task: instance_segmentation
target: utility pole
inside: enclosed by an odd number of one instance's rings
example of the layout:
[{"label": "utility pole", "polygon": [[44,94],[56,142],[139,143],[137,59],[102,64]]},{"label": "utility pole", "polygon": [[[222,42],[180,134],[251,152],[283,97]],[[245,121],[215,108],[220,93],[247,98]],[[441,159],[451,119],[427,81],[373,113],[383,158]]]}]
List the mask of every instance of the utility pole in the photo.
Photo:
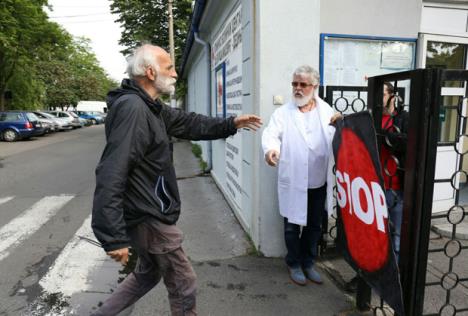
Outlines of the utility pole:
[{"label": "utility pole", "polygon": [[[174,40],[173,19],[173,12],[172,8],[173,0],[168,0],[168,5],[169,25],[169,41],[170,55],[172,62],[175,68],[175,59],[174,44]],[[176,92],[172,93],[170,97],[171,101],[171,107],[176,107],[176,97],[175,93]]]}]

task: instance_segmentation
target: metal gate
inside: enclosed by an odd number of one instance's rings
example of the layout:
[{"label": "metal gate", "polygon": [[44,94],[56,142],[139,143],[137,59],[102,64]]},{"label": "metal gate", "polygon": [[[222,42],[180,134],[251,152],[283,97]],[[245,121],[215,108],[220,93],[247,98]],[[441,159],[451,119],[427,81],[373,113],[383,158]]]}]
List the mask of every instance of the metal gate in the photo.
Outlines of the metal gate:
[{"label": "metal gate", "polygon": [[[406,134],[407,140],[405,161],[398,161],[397,156],[392,157],[399,170],[404,172],[403,214],[399,263],[405,310],[406,315],[414,316],[425,315],[468,315],[468,241],[462,239],[461,228],[468,229],[468,198],[465,206],[461,193],[468,182],[468,161],[464,164],[465,156],[468,152],[468,138],[466,122],[468,118],[467,102],[468,98],[468,71],[460,70],[422,69],[374,77],[369,78],[367,89],[362,87],[327,87],[326,101],[340,112],[368,109],[373,115],[379,148],[385,142],[389,143],[382,128],[383,86],[386,81],[393,84],[400,99],[409,115],[409,127]],[[438,165],[453,163],[453,173],[447,176],[436,178],[437,147],[443,144],[445,146],[453,146],[455,160],[446,161],[439,157]],[[451,188],[454,194],[453,203],[444,209],[433,212],[433,196],[435,183],[437,190],[444,185]],[[362,289],[357,295],[357,302],[371,307],[370,294]],[[344,101],[340,96],[354,90],[358,97],[355,102]],[[443,92],[450,88],[463,89],[463,93],[457,97]],[[336,238],[336,227],[327,227],[327,233]],[[449,131],[451,137],[442,139],[441,131]],[[437,226],[445,228],[445,235],[439,230],[430,229]],[[373,310],[384,308],[383,302]],[[360,96],[367,90],[367,98]],[[356,103],[365,105],[357,108]],[[337,88],[341,88],[342,92],[336,92]],[[327,245],[323,241],[322,250]],[[382,167],[386,173],[386,165]]]},{"label": "metal gate", "polygon": [[[464,153],[460,146],[460,140],[466,135],[466,110],[468,71],[432,69],[423,69],[369,78],[369,108],[373,114],[379,143],[386,141],[383,136],[381,120],[382,116],[382,87],[384,82],[390,82],[397,86],[407,85],[407,108],[409,112],[409,128],[407,134],[406,157],[404,167],[403,219],[401,233],[400,263],[399,263],[406,315],[466,315],[468,311],[468,243],[457,237],[457,227],[466,224],[467,211],[459,202],[461,176],[466,174],[463,164]],[[437,148],[440,137],[441,114],[448,115],[446,111],[452,111],[454,125],[452,145],[458,157],[458,163],[453,174],[445,179],[437,179],[438,183],[447,182],[452,186],[456,196],[454,203],[442,213],[433,214],[433,196],[436,170]],[[465,93],[452,106],[442,95],[442,90],[454,85],[465,89]],[[447,238],[431,233],[431,227],[443,218],[450,227],[451,233]]]}]

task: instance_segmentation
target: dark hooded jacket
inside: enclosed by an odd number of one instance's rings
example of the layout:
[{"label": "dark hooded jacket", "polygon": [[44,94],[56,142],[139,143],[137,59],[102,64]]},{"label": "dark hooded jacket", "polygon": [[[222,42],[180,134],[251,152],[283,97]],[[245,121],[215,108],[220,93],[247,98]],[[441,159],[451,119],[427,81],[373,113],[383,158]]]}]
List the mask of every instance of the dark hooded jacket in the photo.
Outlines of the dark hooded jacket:
[{"label": "dark hooded jacket", "polygon": [[185,139],[196,140],[205,140],[225,138],[236,133],[233,117],[226,119],[209,117],[194,113],[188,113],[178,109],[171,108],[158,100],[154,101],[149,95],[132,80],[127,79],[122,82],[121,88],[109,92],[107,101],[109,109],[105,125],[106,145],[96,170],[96,185],[92,215],[92,227],[95,235],[107,252],[129,246],[129,239],[126,229],[152,217],[166,224],[174,224],[178,219],[181,207],[175,172],[171,159],[169,136]]}]

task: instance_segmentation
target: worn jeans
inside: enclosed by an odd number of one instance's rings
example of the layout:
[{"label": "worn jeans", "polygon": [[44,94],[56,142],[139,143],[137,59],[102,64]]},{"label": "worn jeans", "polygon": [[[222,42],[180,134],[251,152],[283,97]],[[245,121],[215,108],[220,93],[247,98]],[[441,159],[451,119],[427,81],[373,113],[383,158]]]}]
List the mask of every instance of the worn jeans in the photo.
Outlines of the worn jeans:
[{"label": "worn jeans", "polygon": [[138,251],[138,259],[135,269],[117,288],[113,293],[93,315],[98,316],[105,316],[116,315],[121,311],[133,304],[159,283],[162,278],[167,289],[172,316],[191,316],[196,315],[196,275],[188,259],[181,246],[182,234],[174,225],[165,225],[161,223],[142,223],[130,232],[132,246]]},{"label": "worn jeans", "polygon": [[284,218],[284,233],[287,252],[285,260],[287,265],[292,268],[302,267],[304,268],[308,268],[312,266],[317,255],[318,242],[320,239],[322,231],[321,230],[322,219],[325,209],[326,189],[326,185],[323,186],[315,189],[308,189],[307,200],[307,225],[303,227],[301,233],[301,226],[293,223],[289,223],[287,218]]},{"label": "worn jeans", "polygon": [[401,230],[403,210],[403,191],[399,190],[386,190],[385,194],[389,217],[390,223],[390,230],[392,241],[394,251],[396,255],[397,261],[399,260],[400,244]]}]

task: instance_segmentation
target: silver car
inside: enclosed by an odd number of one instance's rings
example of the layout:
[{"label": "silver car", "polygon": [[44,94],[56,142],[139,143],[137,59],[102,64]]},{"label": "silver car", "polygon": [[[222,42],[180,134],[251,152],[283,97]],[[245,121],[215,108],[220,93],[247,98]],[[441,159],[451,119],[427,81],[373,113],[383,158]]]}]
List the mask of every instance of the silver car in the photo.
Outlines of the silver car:
[{"label": "silver car", "polygon": [[72,129],[73,128],[69,121],[68,120],[63,118],[59,118],[49,113],[40,111],[35,111],[37,112],[34,112],[37,116],[52,120],[50,121],[53,121],[55,128],[56,131],[60,131]]},{"label": "silver car", "polygon": [[76,114],[74,115],[73,116],[71,112],[61,111],[51,111],[47,112],[49,113],[55,116],[55,117],[64,119],[68,121],[73,128],[81,128],[82,126],[78,117]]},{"label": "silver car", "polygon": [[59,125],[55,121],[53,118],[50,118],[46,116],[42,113],[38,111],[33,111],[33,112],[39,119],[39,120],[43,125],[45,127],[46,133],[49,133],[58,131]]}]

